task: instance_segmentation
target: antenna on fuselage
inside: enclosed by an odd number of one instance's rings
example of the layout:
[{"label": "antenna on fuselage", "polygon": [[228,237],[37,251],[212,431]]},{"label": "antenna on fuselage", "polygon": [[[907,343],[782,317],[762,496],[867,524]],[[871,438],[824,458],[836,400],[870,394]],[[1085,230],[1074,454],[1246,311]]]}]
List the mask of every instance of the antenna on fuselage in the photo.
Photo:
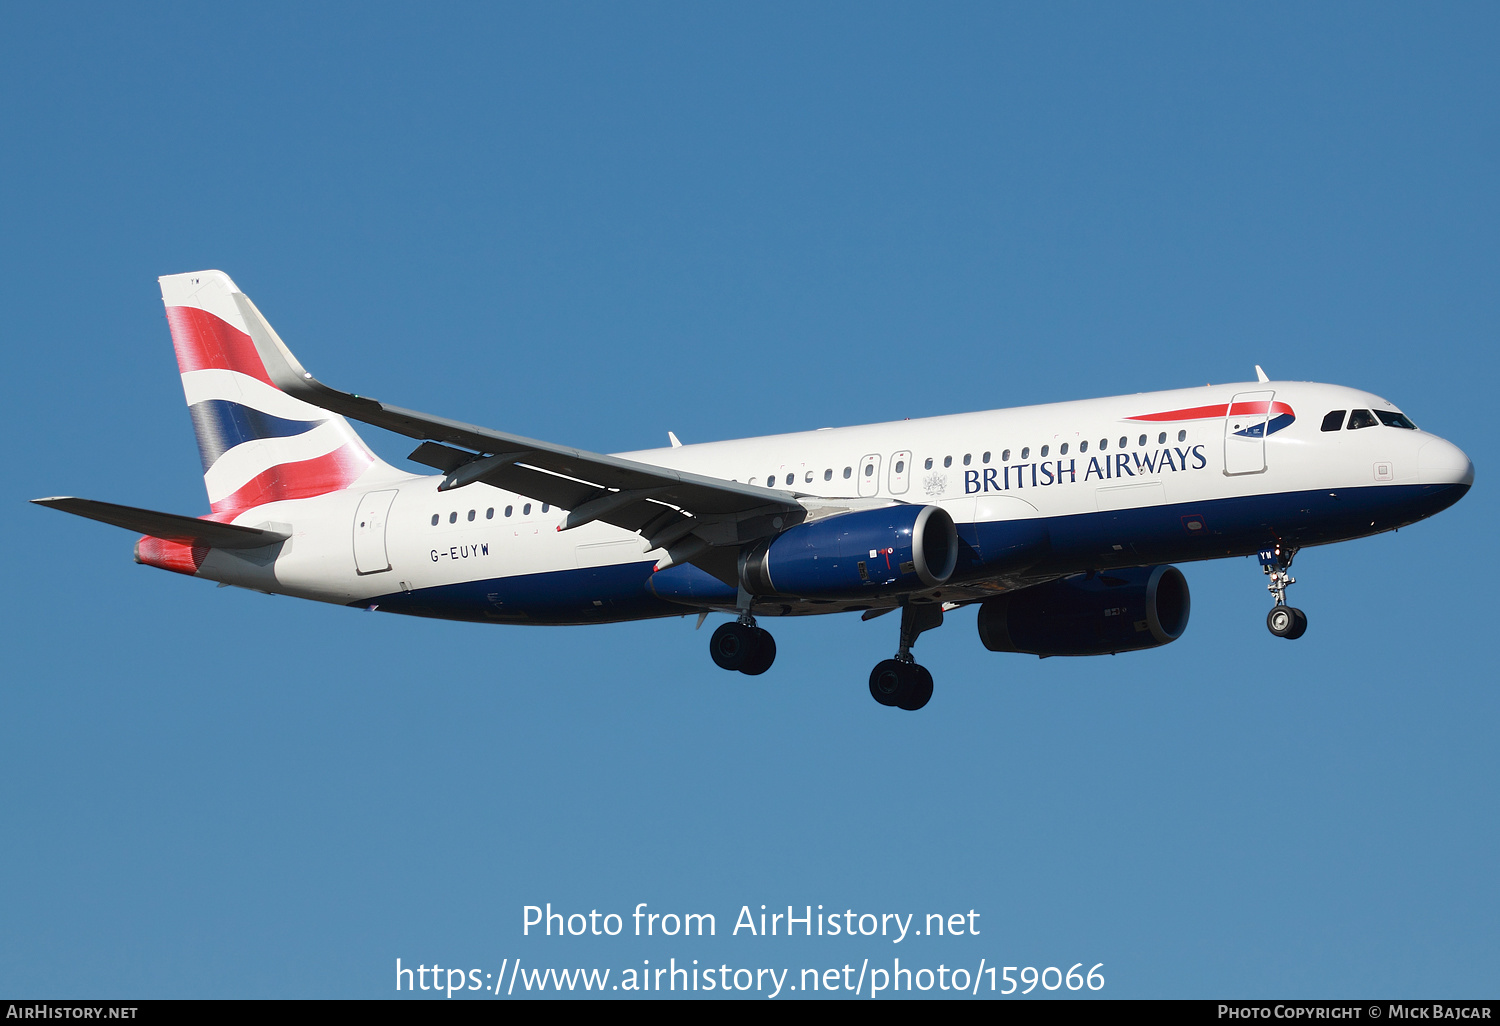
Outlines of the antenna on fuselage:
[{"label": "antenna on fuselage", "polygon": [[1270,380],[1259,364],[1255,365],[1255,367],[1258,381],[1264,383]]}]

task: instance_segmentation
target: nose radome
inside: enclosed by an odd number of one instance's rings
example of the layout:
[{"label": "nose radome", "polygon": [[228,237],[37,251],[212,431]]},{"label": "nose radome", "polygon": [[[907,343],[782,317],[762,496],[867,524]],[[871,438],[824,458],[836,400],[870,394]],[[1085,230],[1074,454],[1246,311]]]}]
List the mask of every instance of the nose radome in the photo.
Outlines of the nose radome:
[{"label": "nose radome", "polygon": [[1474,479],[1474,471],[1472,463],[1465,453],[1454,444],[1439,438],[1434,438],[1423,444],[1418,454],[1418,479],[1421,484],[1456,484],[1471,485]]}]

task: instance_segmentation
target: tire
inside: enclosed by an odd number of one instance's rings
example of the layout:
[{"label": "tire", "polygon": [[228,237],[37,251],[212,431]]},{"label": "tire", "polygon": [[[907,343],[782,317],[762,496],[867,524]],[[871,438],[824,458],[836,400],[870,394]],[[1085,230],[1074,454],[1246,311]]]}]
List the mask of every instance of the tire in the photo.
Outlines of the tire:
[{"label": "tire", "polygon": [[1305,634],[1308,624],[1307,616],[1302,610],[1293,608],[1291,611],[1293,615],[1294,623],[1290,630],[1286,633],[1285,637],[1289,640],[1294,640],[1299,638]]},{"label": "tire", "polygon": [[740,672],[753,676],[762,674],[770,668],[776,658],[776,645],[771,634],[766,630],[756,627],[754,631],[754,642],[752,650],[740,668]]},{"label": "tire", "polygon": [[753,632],[757,629],[731,621],[718,627],[710,638],[710,653],[713,660],[720,668],[730,671],[740,671],[749,660],[753,652],[757,638]]},{"label": "tire", "polygon": [[905,672],[905,666],[894,659],[887,659],[877,664],[871,672],[869,683],[870,694],[881,706],[896,707],[899,698],[909,690],[908,676]]},{"label": "tire", "polygon": [[1296,626],[1298,611],[1289,606],[1277,605],[1269,612],[1266,621],[1268,630],[1275,636],[1279,638],[1288,638],[1293,637],[1292,632]]},{"label": "tire", "polygon": [[897,703],[898,707],[907,711],[916,711],[924,707],[932,697],[933,691],[933,679],[929,671],[924,667],[915,664],[910,667],[913,672],[911,685],[903,700]]}]

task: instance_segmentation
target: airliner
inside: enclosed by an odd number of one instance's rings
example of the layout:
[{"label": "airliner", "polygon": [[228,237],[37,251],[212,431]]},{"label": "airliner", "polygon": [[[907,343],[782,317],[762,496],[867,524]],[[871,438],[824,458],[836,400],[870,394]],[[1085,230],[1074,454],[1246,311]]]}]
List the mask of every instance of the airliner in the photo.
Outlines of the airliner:
[{"label": "airliner", "polygon": [[[1049,657],[1111,654],[1159,647],[1183,635],[1190,613],[1189,585],[1174,563],[1257,554],[1273,602],[1266,624],[1276,638],[1300,638],[1308,618],[1285,599],[1298,550],[1397,529],[1438,513],[1466,495],[1475,476],[1470,458],[1377,395],[1345,386],[1270,380],[1258,366],[1251,382],[696,444],[607,455],[428,415],[325,386],[305,369],[255,306],[224,272],[210,270],[161,277],[161,293],[201,458],[211,512],[195,518],[68,496],[32,501],[137,532],[137,562],[229,585],[377,611],[484,623],[574,625],[687,615],[729,615],[710,637],[710,656],[721,669],[757,676],[772,667],[777,646],[760,621],[781,616],[858,612],[864,620],[899,611],[898,650],[870,672],[869,693],[880,705],[916,711],[932,698],[933,676],[910,654],[919,637],[959,607],[976,604],[979,639],[988,650]],[[415,474],[384,463],[354,432],[351,419],[420,441],[408,459],[437,473]]]}]

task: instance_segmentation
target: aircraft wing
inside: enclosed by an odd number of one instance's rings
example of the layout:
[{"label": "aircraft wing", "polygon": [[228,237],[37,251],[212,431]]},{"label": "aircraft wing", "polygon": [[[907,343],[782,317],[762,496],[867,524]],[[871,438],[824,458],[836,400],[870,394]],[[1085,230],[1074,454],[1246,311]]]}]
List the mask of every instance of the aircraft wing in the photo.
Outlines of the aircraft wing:
[{"label": "aircraft wing", "polygon": [[222,549],[249,549],[274,544],[290,537],[287,533],[202,520],[192,517],[73,497],[51,497],[29,500],[36,504],[64,511],[154,537],[186,544],[199,544]]},{"label": "aircraft wing", "polygon": [[326,386],[308,373],[245,295],[234,293],[269,376],[282,391],[329,411],[424,441],[409,458],[445,472],[444,491],[480,481],[570,510],[561,531],[599,520],[643,535],[647,549],[668,549],[663,565],[690,560],[723,577],[722,561],[704,558],[705,550],[743,544],[801,522],[809,515],[796,493],[729,481],[582,450],[408,410]]}]

